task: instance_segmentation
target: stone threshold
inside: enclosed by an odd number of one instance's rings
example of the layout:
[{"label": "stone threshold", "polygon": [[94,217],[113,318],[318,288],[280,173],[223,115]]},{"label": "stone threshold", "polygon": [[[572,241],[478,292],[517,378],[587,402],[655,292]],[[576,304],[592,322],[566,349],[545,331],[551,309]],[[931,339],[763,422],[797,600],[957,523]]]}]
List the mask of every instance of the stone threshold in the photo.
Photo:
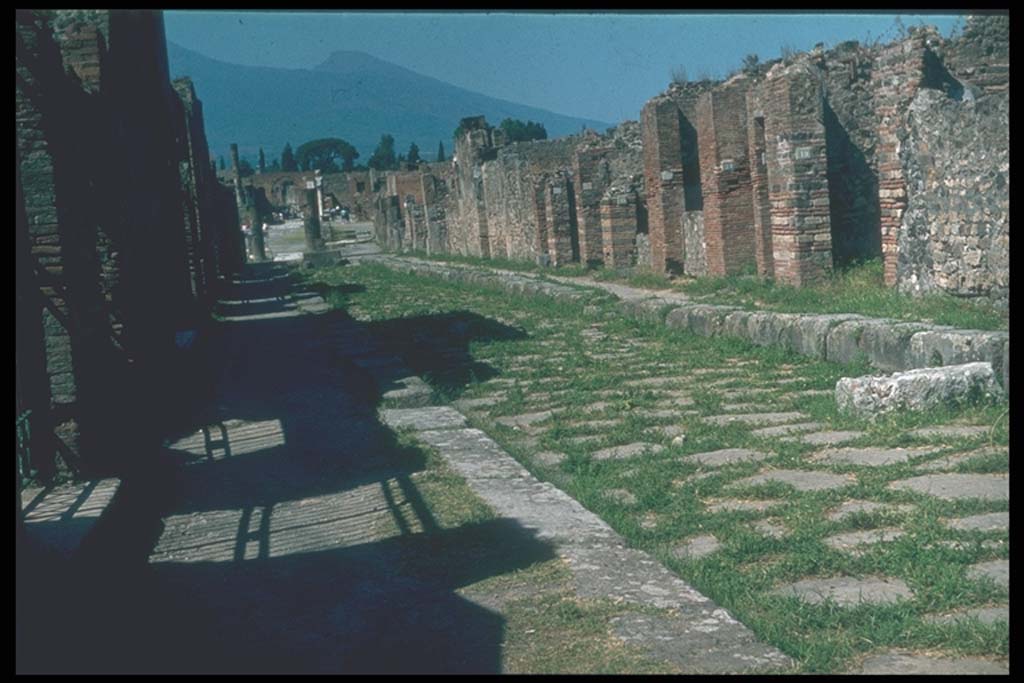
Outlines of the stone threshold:
[{"label": "stone threshold", "polygon": [[558,299],[577,301],[585,299],[587,290],[601,290],[616,297],[623,312],[633,318],[691,331],[704,336],[736,336],[761,346],[781,346],[813,358],[846,364],[864,356],[873,367],[887,373],[936,366],[958,365],[973,362],[989,362],[1005,390],[1009,390],[1009,332],[1000,331],[962,330],[947,326],[863,316],[858,314],[801,314],[743,310],[733,306],[696,303],[682,293],[648,290],[620,284],[591,281],[581,282],[572,278],[428,261],[413,257],[381,254],[363,257],[396,270],[465,283],[490,284],[512,292],[546,295]]}]

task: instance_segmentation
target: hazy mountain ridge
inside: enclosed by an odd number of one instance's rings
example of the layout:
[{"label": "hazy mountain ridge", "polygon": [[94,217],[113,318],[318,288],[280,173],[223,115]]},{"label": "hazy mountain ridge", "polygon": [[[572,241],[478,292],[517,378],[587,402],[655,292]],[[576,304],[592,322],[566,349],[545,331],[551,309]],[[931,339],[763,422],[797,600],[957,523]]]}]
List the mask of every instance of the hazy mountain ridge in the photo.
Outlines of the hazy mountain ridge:
[{"label": "hazy mountain ridge", "polygon": [[609,123],[571,117],[482,95],[420,74],[361,52],[336,51],[322,64],[310,70],[236,65],[216,60],[168,42],[171,77],[191,76],[203,105],[207,137],[213,156],[227,156],[230,142],[238,142],[240,153],[254,164],[259,146],[263,146],[268,163],[279,155],[286,141],[295,147],[313,138],[342,137],[354,145],[361,155],[357,163],[366,162],[384,132],[395,136],[397,153],[405,153],[411,142],[416,142],[424,159],[433,159],[439,141],[443,142],[447,156],[452,154],[452,133],[462,117],[483,114],[493,125],[508,117],[544,123],[550,138],[579,132],[584,125],[602,132]]}]

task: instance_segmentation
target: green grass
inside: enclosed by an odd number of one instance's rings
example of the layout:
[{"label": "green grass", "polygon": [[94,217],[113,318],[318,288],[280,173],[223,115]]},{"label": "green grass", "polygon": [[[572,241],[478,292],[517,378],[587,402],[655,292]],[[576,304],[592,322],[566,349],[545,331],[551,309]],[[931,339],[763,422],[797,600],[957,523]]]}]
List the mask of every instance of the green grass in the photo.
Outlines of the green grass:
[{"label": "green grass", "polygon": [[[1007,629],[977,624],[942,626],[926,623],[924,614],[1005,602],[1006,590],[964,578],[970,563],[1009,557],[1007,533],[957,532],[940,524],[942,518],[1009,510],[1007,501],[945,500],[889,488],[891,482],[920,474],[918,464],[985,447],[997,449],[954,466],[958,472],[1005,473],[1008,466],[1009,417],[1006,404],[978,404],[891,415],[872,424],[839,413],[831,396],[794,396],[804,389],[831,390],[839,377],[868,371],[809,359],[780,349],[753,346],[737,339],[709,338],[623,318],[608,299],[596,295],[576,304],[512,294],[492,286],[460,284],[396,273],[378,265],[316,270],[310,276],[324,286],[347,288],[343,302],[350,314],[372,325],[385,325],[407,359],[427,378],[465,377],[463,384],[445,384],[445,398],[497,397],[499,402],[467,412],[473,425],[483,429],[541,479],[553,482],[603,518],[634,546],[648,551],[769,641],[796,659],[802,672],[845,672],[867,653],[893,648],[1000,657],[1008,656]],[[907,462],[878,467],[827,465],[811,458],[821,447],[755,435],[745,424],[718,426],[700,420],[738,402],[753,402],[766,412],[799,410],[828,430],[858,430],[864,435],[845,446],[930,446],[932,450]],[[906,581],[916,596],[906,603],[841,609],[833,605],[808,605],[770,594],[773,588],[799,578],[839,574],[891,576]],[[781,484],[738,488],[734,482],[765,467],[807,469],[854,475],[850,485],[840,490],[801,493]],[[832,549],[822,541],[833,534],[882,526],[899,526],[905,535],[855,556]],[[722,448],[750,448],[770,453],[768,460],[704,469],[687,456]],[[560,658],[578,656],[580,663],[596,655],[591,651],[522,640],[517,646],[533,653],[544,671],[576,671],[556,666]],[[916,427],[951,423],[986,424],[988,432],[969,439],[918,438],[908,433]],[[723,549],[700,560],[676,560],[671,550],[685,538],[711,533],[722,542]],[[890,510],[830,521],[825,514],[843,501],[856,499],[915,507],[905,512]],[[624,460],[597,461],[590,456],[594,449],[640,441],[664,445],[660,453]],[[779,505],[765,512],[710,512],[707,501],[724,498],[775,499]],[[524,431],[497,424],[495,418],[546,409],[557,410],[555,416]],[[534,603],[522,612],[523,624],[539,618],[560,633],[563,612]],[[787,526],[790,534],[780,539],[763,536],[751,526],[761,518]],[[476,374],[460,373],[441,349],[463,349]],[[693,400],[674,417],[651,414],[682,395]],[[566,454],[561,464],[547,465],[533,458],[542,449]],[[645,377],[673,377],[673,386],[645,386],[634,382]],[[679,444],[658,429],[677,426],[687,437]],[[606,494],[613,489],[628,490],[636,502],[622,501]],[[748,389],[766,390],[745,398],[727,394]],[[429,343],[414,341],[416,331],[428,330]],[[591,420],[615,420],[611,426],[588,426]],[[959,549],[942,546],[942,542],[963,542]],[[578,437],[591,435],[598,439],[584,444]]]}]

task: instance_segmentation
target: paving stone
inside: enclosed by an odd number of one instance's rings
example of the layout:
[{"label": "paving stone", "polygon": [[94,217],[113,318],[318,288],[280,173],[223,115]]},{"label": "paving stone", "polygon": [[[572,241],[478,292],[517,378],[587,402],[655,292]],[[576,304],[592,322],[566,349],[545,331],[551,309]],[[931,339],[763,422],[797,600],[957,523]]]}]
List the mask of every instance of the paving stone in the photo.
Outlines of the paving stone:
[{"label": "paving stone", "polygon": [[855,531],[839,534],[823,539],[824,543],[834,549],[856,555],[862,554],[863,550],[862,546],[891,541],[905,534],[902,529],[891,527],[887,528]]},{"label": "paving stone", "polygon": [[758,461],[768,458],[770,454],[743,448],[730,448],[691,454],[683,457],[685,461],[695,461],[703,465],[715,467],[741,462]]},{"label": "paving stone", "polygon": [[661,419],[678,418],[684,412],[676,409],[650,409],[643,412],[645,417],[656,419]]},{"label": "paving stone", "polygon": [[503,402],[507,399],[504,394],[493,394],[493,395],[477,398],[461,399],[454,401],[452,405],[460,411],[474,410],[495,405]]},{"label": "paving stone", "polygon": [[922,456],[933,451],[928,448],[877,448],[873,447],[859,448],[848,448],[824,449],[811,456],[812,460],[834,464],[846,464],[875,467],[904,462],[913,457]]},{"label": "paving stone", "polygon": [[761,407],[758,403],[724,403],[720,404],[721,410],[732,411],[747,411]]},{"label": "paving stone", "polygon": [[946,456],[929,461],[916,466],[914,470],[926,472],[933,472],[954,469],[962,463],[966,462],[978,456],[970,453],[961,453]]},{"label": "paving stone", "polygon": [[548,419],[554,415],[553,411],[548,410],[517,415],[500,417],[495,419],[496,423],[514,428],[528,430],[533,429],[535,424]]},{"label": "paving stone", "polygon": [[779,398],[807,397],[828,396],[830,397],[834,395],[834,391],[827,389],[807,389],[799,391],[782,394]]},{"label": "paving stone", "polygon": [[909,512],[915,509],[916,506],[907,504],[899,505],[886,504],[863,500],[849,500],[839,505],[827,514],[826,518],[831,521],[840,521],[850,516],[861,513],[886,512]]},{"label": "paving stone", "polygon": [[782,538],[789,534],[789,529],[781,524],[767,520],[758,520],[753,523],[753,527],[761,534],[777,539]]},{"label": "paving stone", "polygon": [[942,520],[942,523],[949,528],[957,530],[986,532],[1001,531],[1009,531],[1009,512],[995,512],[958,518]]},{"label": "paving stone", "polygon": [[594,435],[585,435],[570,437],[563,440],[569,443],[576,445],[584,445],[596,443],[604,439],[604,435],[600,434]]},{"label": "paving stone", "polygon": [[944,426],[930,427],[916,429],[909,432],[910,435],[925,438],[938,437],[951,438],[968,438],[985,435],[991,431],[989,427],[985,426],[965,425],[948,425]]},{"label": "paving stone", "polygon": [[565,460],[566,456],[564,453],[553,451],[542,451],[537,453],[533,456],[534,460],[548,466],[556,466]]},{"label": "paving stone", "polygon": [[619,420],[591,420],[585,421],[564,423],[562,426],[572,429],[583,429],[588,431],[595,430],[606,430],[610,428],[618,426],[623,423]]},{"label": "paving stone", "polygon": [[633,493],[626,489],[609,489],[604,492],[605,497],[616,502],[626,505],[634,505],[638,502],[636,497]]},{"label": "paving stone", "polygon": [[777,437],[792,433],[799,432],[812,431],[824,426],[821,422],[805,422],[803,423],[785,424],[781,425],[756,429],[751,431],[749,434],[760,437]]},{"label": "paving stone", "polygon": [[851,475],[841,475],[827,472],[796,470],[770,470],[756,475],[732,482],[731,487],[754,486],[771,482],[778,482],[789,485],[800,491],[817,491],[835,489],[852,484],[857,480]]},{"label": "paving stone", "polygon": [[1009,500],[1009,475],[997,474],[976,474],[944,473],[942,474],[929,474],[892,482],[887,486],[891,490],[907,490],[925,494],[947,500],[979,498],[989,500]]},{"label": "paving stone", "polygon": [[795,421],[809,416],[800,412],[792,411],[790,412],[775,412],[761,413],[716,415],[703,418],[704,422],[717,425],[725,425],[731,423],[739,423],[757,425],[778,424]]},{"label": "paving stone", "polygon": [[714,552],[721,548],[720,542],[712,535],[703,535],[692,538],[677,546],[671,552],[672,556],[678,559],[691,560],[698,559]]},{"label": "paving stone", "polygon": [[974,580],[980,580],[986,578],[990,579],[1003,588],[1009,589],[1009,560],[993,560],[975,564],[970,567],[967,572],[967,577]]},{"label": "paving stone", "polygon": [[782,504],[783,501],[773,500],[751,500],[726,499],[710,503],[706,506],[707,511],[711,513],[737,511],[753,511],[762,512]]},{"label": "paving stone", "polygon": [[657,527],[659,520],[658,515],[652,512],[644,513],[644,515],[638,525],[643,529],[648,530],[652,530]]},{"label": "paving stone", "polygon": [[989,625],[1001,622],[1009,623],[1009,605],[1000,605],[991,607],[969,608],[944,614],[930,614],[922,617],[925,622],[936,624],[952,624],[966,622],[973,620]]},{"label": "paving stone", "polygon": [[1009,675],[1009,669],[1005,663],[976,657],[945,657],[897,652],[891,652],[868,656],[859,669],[852,673],[864,675],[913,675]]},{"label": "paving stone", "polygon": [[694,405],[694,399],[686,394],[679,393],[675,395],[668,393],[671,398],[661,399],[655,405],[668,408],[681,407],[689,407]]},{"label": "paving stone", "polygon": [[866,603],[872,604],[896,602],[900,600],[913,598],[913,593],[903,581],[897,578],[881,577],[858,578],[846,576],[818,579],[806,579],[772,590],[772,594],[789,597],[795,597],[807,603],[818,604],[831,600],[841,606],[854,606]]},{"label": "paving stone", "polygon": [[941,547],[957,551],[973,551],[979,548],[984,551],[1000,550],[1004,547],[1005,543],[1002,539],[998,540],[989,539],[980,541],[966,540],[946,540],[940,541],[927,545],[926,548]]},{"label": "paving stone", "polygon": [[686,386],[688,383],[685,377],[649,377],[625,381],[622,385],[632,387],[653,387],[676,386]]},{"label": "paving stone", "polygon": [[602,449],[594,452],[590,455],[596,460],[623,459],[634,457],[645,453],[654,454],[664,450],[664,446],[657,444],[642,442],[634,443]]},{"label": "paving stone", "polygon": [[761,395],[771,393],[775,390],[773,388],[749,387],[747,388],[743,388],[724,390],[719,392],[722,397],[728,399],[744,398],[750,396]]},{"label": "paving stone", "polygon": [[783,440],[788,441],[797,441],[811,445],[831,445],[844,443],[858,439],[865,435],[865,432],[857,431],[821,431],[790,438]]},{"label": "paving stone", "polygon": [[455,409],[445,406],[431,407],[388,409],[380,410],[381,421],[395,429],[410,428],[416,431],[460,428],[466,426],[466,418]]}]

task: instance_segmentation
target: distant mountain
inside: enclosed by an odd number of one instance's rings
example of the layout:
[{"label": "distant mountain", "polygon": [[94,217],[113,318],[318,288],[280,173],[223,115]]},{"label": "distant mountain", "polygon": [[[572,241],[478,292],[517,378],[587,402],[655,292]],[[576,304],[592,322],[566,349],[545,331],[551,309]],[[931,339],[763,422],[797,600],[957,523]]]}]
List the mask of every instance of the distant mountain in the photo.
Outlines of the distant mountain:
[{"label": "distant mountain", "polygon": [[417,143],[422,157],[432,161],[441,140],[449,158],[453,151],[452,134],[462,117],[483,114],[494,126],[507,117],[544,123],[550,139],[579,132],[584,125],[602,133],[611,123],[575,118],[482,95],[409,70],[360,52],[337,51],[315,69],[290,69],[236,65],[212,59],[169,42],[169,58],[172,77],[191,76],[204,107],[205,126],[212,155],[229,161],[229,144],[238,143],[240,154],[255,164],[258,148],[263,147],[268,163],[279,155],[287,141],[295,148],[308,140],[336,136],[347,140],[361,152],[357,163],[366,163],[384,133],[393,135],[397,154],[406,152],[411,142]]}]

